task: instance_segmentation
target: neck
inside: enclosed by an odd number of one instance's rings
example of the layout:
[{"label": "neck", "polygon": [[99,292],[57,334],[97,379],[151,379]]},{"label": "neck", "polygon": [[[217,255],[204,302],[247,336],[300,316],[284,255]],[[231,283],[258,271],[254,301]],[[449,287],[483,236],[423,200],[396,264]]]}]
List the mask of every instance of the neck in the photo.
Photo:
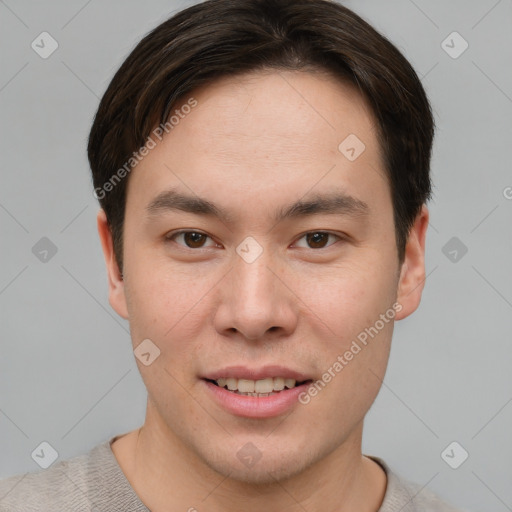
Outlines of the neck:
[{"label": "neck", "polygon": [[319,461],[290,478],[270,484],[252,484],[235,480],[212,469],[191,449],[183,444],[165,425],[158,414],[149,407],[144,426],[116,439],[112,444],[112,450],[121,468],[140,499],[153,512],[195,510],[208,510],[212,512],[233,512],[242,509],[248,512],[266,511],[271,512],[336,511],[342,509],[346,512],[377,512],[384,497],[386,486],[386,476],[381,467],[361,454],[362,422],[345,442]]}]

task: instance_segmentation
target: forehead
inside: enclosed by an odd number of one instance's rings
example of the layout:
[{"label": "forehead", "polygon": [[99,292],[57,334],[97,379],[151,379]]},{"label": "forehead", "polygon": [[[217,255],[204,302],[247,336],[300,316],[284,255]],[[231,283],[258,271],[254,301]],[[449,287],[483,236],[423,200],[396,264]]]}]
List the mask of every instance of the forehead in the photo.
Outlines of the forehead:
[{"label": "forehead", "polygon": [[[355,88],[325,73],[297,72],[274,70],[224,78],[195,90],[174,107],[175,125],[138,165],[130,178],[129,193],[130,200],[146,200],[167,188],[180,187],[202,197],[215,196],[243,209],[247,197],[272,198],[276,202],[288,195],[302,196],[309,190],[316,192],[342,187],[353,193],[372,195],[378,187],[389,198],[388,184],[383,169],[380,147],[377,140],[375,122],[368,104]],[[191,97],[198,103],[191,109],[181,109]]]}]

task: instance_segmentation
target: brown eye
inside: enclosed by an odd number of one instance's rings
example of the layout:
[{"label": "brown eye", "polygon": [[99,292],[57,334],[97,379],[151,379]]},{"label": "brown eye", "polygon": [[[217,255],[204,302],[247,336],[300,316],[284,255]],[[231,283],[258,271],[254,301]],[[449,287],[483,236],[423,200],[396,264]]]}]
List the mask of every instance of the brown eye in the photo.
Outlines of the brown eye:
[{"label": "brown eye", "polygon": [[310,233],[306,235],[306,239],[309,246],[313,248],[321,248],[325,247],[326,243],[327,243],[329,238],[329,233],[324,233],[318,232],[316,233]]},{"label": "brown eye", "polygon": [[215,243],[212,239],[210,245],[205,245],[210,237],[204,233],[193,231],[182,231],[166,237],[169,240],[175,241],[179,245],[184,246],[188,248],[195,249],[206,247],[215,246]]},{"label": "brown eye", "polygon": [[188,247],[195,248],[202,247],[207,237],[207,236],[201,233],[195,232],[186,232],[188,233],[184,233],[184,240]]},{"label": "brown eye", "polygon": [[321,249],[326,248],[334,244],[338,240],[343,239],[339,236],[328,232],[311,232],[302,236],[299,240],[296,245],[299,247],[311,249]]}]

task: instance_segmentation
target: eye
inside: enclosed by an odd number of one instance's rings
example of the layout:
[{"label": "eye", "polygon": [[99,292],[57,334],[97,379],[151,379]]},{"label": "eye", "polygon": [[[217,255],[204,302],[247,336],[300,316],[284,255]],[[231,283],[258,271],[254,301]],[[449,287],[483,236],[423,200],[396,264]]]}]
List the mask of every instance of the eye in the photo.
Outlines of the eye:
[{"label": "eye", "polygon": [[[181,231],[166,236],[166,239],[174,241],[180,245],[193,249],[201,248],[205,247],[214,247],[218,245],[207,235],[203,233],[196,231]],[[207,246],[204,244],[209,238],[211,241],[211,245]],[[178,240],[182,240],[182,242],[178,242]]]},{"label": "eye", "polygon": [[327,232],[317,231],[319,232],[313,232],[307,233],[299,239],[299,241],[305,239],[306,246],[298,243],[296,245],[300,247],[303,247],[315,249],[321,249],[329,246],[336,242],[336,240],[328,245],[329,238],[334,239],[341,240],[341,237]]}]

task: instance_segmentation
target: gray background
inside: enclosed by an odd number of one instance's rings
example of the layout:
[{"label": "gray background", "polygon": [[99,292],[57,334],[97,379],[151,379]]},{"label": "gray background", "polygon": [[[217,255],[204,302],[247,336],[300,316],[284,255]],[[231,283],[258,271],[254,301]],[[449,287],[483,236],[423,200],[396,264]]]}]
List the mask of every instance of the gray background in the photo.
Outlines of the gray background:
[{"label": "gray background", "polygon": [[[85,151],[87,135],[100,97],[117,68],[142,35],[190,2],[166,1],[24,1],[0,0],[0,69],[1,147],[0,228],[1,243],[0,292],[1,343],[0,352],[0,477],[39,469],[30,454],[43,440],[52,444],[62,460],[84,452],[109,437],[138,427],[143,421],[146,393],[134,361],[126,322],[116,316],[108,304],[106,276],[95,226],[96,209]],[[397,323],[389,369],[382,390],[366,421],[365,453],[381,456],[397,471],[469,510],[512,511],[512,380],[511,373],[512,237],[512,177],[509,153],[512,136],[512,6],[511,0],[451,1],[397,0],[393,1],[363,0],[344,2],[384,33],[404,52],[420,75],[433,104],[438,128],[433,161],[435,196],[430,204],[431,225],[427,240],[427,280],[421,308],[411,317]],[[441,452],[454,440],[468,451],[470,457],[456,470],[441,459]],[[30,45],[43,30],[49,32],[60,46],[48,59],[42,59]],[[453,31],[458,31],[470,47],[456,59],[447,54],[440,43]],[[31,250],[42,237],[50,238],[58,252],[43,263]],[[456,245],[442,250],[453,236]],[[447,43],[460,50],[460,40]],[[469,250],[462,257],[462,243]]]}]

